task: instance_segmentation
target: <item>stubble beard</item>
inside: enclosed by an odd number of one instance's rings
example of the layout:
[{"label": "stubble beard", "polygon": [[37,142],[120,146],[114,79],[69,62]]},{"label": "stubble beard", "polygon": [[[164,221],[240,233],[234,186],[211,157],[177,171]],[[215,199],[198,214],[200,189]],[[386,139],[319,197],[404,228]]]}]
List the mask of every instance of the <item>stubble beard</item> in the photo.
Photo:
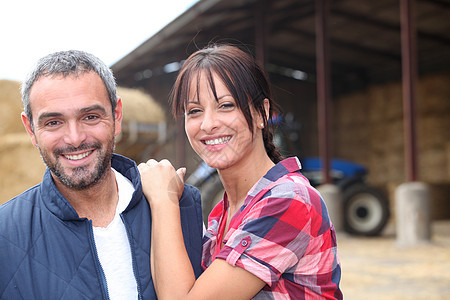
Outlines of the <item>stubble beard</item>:
[{"label": "stubble beard", "polygon": [[[105,175],[110,166],[111,161],[114,150],[114,139],[111,139],[109,143],[103,148],[100,142],[89,144],[83,144],[78,147],[68,147],[55,149],[52,154],[53,158],[48,154],[50,153],[39,148],[40,153],[43,160],[46,165],[55,177],[66,186],[72,189],[79,190],[84,190],[97,184]],[[68,174],[60,162],[62,153],[66,153],[82,151],[88,149],[94,149],[97,157],[97,162],[92,171],[89,170],[87,165],[69,169],[72,174]]]}]

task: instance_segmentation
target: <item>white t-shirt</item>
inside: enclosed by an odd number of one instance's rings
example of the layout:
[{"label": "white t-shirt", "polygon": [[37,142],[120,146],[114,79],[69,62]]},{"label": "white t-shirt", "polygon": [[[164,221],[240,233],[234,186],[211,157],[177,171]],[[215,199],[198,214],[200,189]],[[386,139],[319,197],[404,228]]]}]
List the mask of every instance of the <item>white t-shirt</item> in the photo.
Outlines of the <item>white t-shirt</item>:
[{"label": "white t-shirt", "polygon": [[110,299],[138,299],[137,285],[133,270],[130,246],[125,226],[119,214],[125,210],[131,200],[134,188],[131,182],[120,173],[113,169],[115,173],[118,189],[119,199],[114,218],[110,224],[106,228],[100,227],[94,227],[93,230],[98,256],[106,278],[108,289]]}]

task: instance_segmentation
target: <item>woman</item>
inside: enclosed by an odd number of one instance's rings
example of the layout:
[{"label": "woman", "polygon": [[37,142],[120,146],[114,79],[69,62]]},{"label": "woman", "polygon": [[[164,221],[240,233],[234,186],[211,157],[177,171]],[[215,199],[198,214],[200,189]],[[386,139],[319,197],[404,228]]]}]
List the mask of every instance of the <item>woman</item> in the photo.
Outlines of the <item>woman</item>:
[{"label": "woman", "polygon": [[167,160],[159,162],[152,160],[140,165],[144,191],[150,203],[152,214],[152,272],[158,297],[164,299],[342,299],[342,294],[339,288],[340,270],[335,233],[324,203],[318,193],[300,173],[300,164],[297,158],[282,159],[272,140],[272,133],[268,128],[273,106],[269,85],[264,74],[251,56],[233,46],[221,45],[199,50],[188,58],[180,71],[172,92],[172,106],[175,117],[184,112],[186,133],[191,145],[198,155],[210,166],[217,169],[225,190],[224,198],[211,212],[205,237],[202,260],[203,273],[196,281],[185,250],[181,231],[178,201],[183,189],[184,169],[175,170]]}]

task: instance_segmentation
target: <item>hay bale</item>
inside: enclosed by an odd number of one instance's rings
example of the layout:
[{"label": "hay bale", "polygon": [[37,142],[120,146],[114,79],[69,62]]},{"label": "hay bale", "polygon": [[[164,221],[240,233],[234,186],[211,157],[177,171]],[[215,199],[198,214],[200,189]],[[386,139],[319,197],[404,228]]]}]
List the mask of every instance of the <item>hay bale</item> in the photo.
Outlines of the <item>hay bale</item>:
[{"label": "hay bale", "polygon": [[[404,139],[403,116],[402,86],[400,81],[386,84],[370,86],[367,90],[338,98],[333,104],[335,108],[333,115],[333,127],[335,155],[362,163],[370,169],[369,182],[382,186],[391,181],[405,181],[404,168]],[[431,183],[438,183],[449,182],[446,159],[446,142],[450,141],[450,103],[447,99],[450,92],[450,73],[426,75],[420,78],[417,87],[417,141],[419,164],[419,180]]]},{"label": "hay bale", "polygon": [[24,132],[24,128],[21,120],[20,115],[23,110],[21,99],[20,88],[21,85],[20,82],[8,80],[0,80],[0,105],[3,107],[0,111],[0,135],[15,132]]},{"label": "hay bale", "polygon": [[120,87],[117,88],[118,95],[122,98],[123,108],[123,122],[133,121],[141,123],[157,123],[165,121],[165,114],[161,106],[148,94],[141,91],[142,90]]},{"label": "hay bale", "polygon": [[434,114],[439,115],[450,111],[450,101],[448,101],[448,95],[450,95],[450,73],[439,73],[441,74],[436,74],[425,76],[420,80],[419,85],[417,91],[418,112],[421,114]]},{"label": "hay bale", "polygon": [[0,140],[2,141],[0,148],[0,204],[21,193],[27,189],[41,181],[45,170],[45,166],[40,157],[39,151],[33,146],[27,133],[23,132],[24,133],[13,133],[0,136]]},{"label": "hay bale", "polygon": [[450,182],[450,141],[449,141],[447,142],[446,143],[446,165],[447,173],[447,177],[446,177],[448,182]]},{"label": "hay bale", "polygon": [[21,82],[6,80],[0,80],[0,105],[2,105],[2,110],[0,110],[0,182],[0,204],[19,194],[28,188],[40,182],[44,172],[45,166],[40,157],[39,152],[32,144],[28,135],[25,130],[21,120],[20,115],[23,110],[20,91]]},{"label": "hay bale", "polygon": [[122,87],[118,87],[118,95],[122,98],[123,110],[122,133],[116,138],[116,152],[132,159],[138,162],[146,160],[155,155],[161,141],[161,136],[160,127],[165,128],[165,113],[161,106],[148,94],[140,90]]}]

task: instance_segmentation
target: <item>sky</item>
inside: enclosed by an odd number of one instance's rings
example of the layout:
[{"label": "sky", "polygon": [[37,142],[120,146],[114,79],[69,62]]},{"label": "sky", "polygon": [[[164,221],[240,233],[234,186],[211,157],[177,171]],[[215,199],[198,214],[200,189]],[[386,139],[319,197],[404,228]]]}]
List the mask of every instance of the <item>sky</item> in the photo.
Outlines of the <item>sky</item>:
[{"label": "sky", "polygon": [[98,57],[110,66],[125,56],[198,1],[196,0],[164,0],[160,1],[150,0],[2,0],[0,4],[0,31],[0,79],[5,79],[21,81],[30,70],[38,59],[50,53],[63,50],[75,49],[90,52]]}]

